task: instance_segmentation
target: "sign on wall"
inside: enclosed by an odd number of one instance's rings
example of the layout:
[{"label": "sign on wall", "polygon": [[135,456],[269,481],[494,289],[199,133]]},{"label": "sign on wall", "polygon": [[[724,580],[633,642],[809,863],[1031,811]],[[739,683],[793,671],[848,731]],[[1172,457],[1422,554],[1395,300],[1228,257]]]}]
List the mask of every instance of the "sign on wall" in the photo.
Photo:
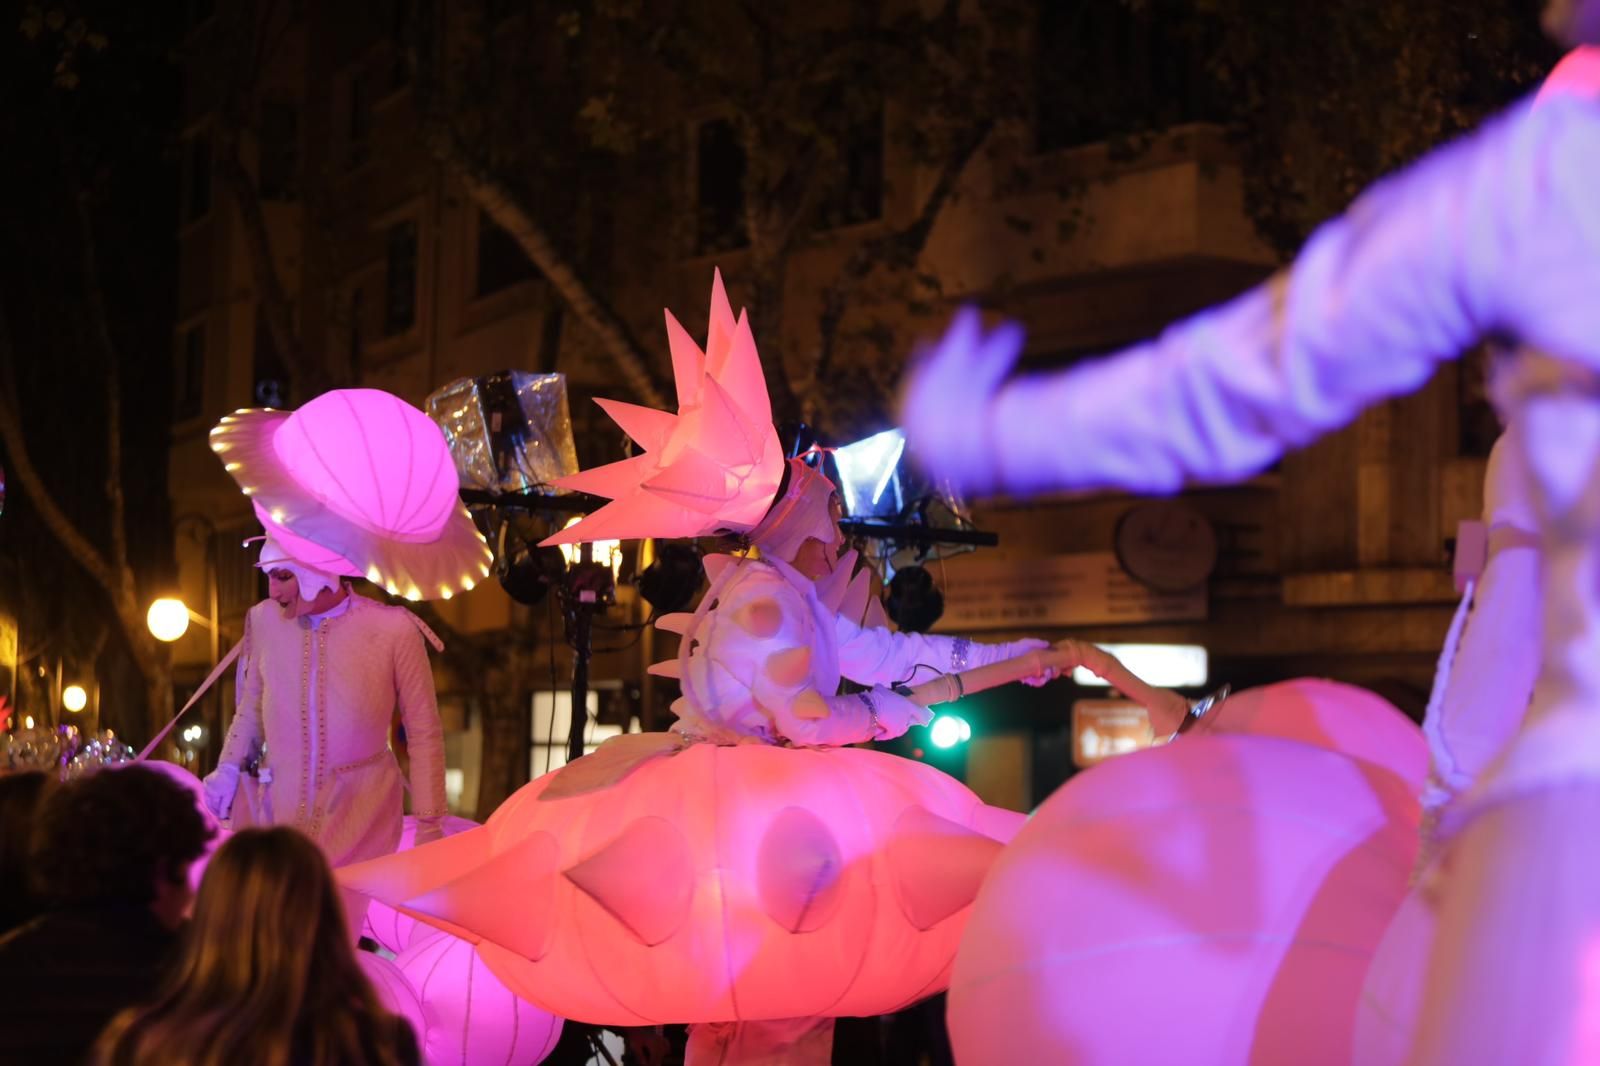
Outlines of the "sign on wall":
[{"label": "sign on wall", "polygon": [[935,630],[957,632],[979,630],[1205,620],[1207,608],[1207,586],[1203,583],[1182,592],[1159,592],[1135,581],[1121,568],[1114,553],[1108,551],[1027,558],[1007,558],[976,554],[961,555],[943,562],[942,585],[945,607]]},{"label": "sign on wall", "polygon": [[1137,703],[1120,700],[1080,700],[1073,703],[1071,712],[1073,761],[1079,768],[1086,768],[1112,757],[1147,748],[1154,742],[1147,711]]}]

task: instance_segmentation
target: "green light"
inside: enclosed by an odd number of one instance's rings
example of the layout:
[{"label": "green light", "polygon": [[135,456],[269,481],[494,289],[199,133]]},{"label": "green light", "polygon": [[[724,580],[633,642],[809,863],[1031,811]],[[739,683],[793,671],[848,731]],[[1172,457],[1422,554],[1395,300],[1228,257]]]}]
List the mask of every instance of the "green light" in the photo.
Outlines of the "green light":
[{"label": "green light", "polygon": [[972,733],[971,725],[958,715],[942,714],[934,718],[929,727],[930,742],[936,747],[949,748],[971,739]]}]

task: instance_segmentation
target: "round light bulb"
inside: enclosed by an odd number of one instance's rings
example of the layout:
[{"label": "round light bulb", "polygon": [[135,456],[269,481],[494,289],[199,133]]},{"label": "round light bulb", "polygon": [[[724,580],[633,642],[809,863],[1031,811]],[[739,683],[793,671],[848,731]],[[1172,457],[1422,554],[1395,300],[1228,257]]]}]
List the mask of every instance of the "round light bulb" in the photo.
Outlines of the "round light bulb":
[{"label": "round light bulb", "polygon": [[62,693],[62,704],[67,711],[74,713],[82,711],[87,706],[87,693],[82,686],[74,684],[66,687]]},{"label": "round light bulb", "polygon": [[949,748],[969,739],[971,735],[971,726],[958,716],[950,715],[940,715],[934,719],[930,726],[930,740],[933,745],[940,748]]},{"label": "round light bulb", "polygon": [[189,626],[188,609],[181,599],[167,597],[155,600],[147,611],[147,625],[152,635],[161,641],[172,642],[181,638],[186,632]]}]

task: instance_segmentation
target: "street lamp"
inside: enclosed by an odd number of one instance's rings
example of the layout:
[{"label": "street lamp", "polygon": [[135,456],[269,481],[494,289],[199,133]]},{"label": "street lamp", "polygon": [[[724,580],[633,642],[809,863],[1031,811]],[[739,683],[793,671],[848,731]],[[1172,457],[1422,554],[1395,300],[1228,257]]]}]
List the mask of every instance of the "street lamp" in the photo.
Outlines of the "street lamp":
[{"label": "street lamp", "polygon": [[61,698],[63,707],[69,712],[74,713],[81,712],[87,705],[88,699],[86,690],[81,685],[74,684],[66,687],[62,692]]},{"label": "street lamp", "polygon": [[147,612],[147,625],[151,633],[155,638],[164,642],[175,642],[187,632],[191,619],[200,620],[199,616],[190,610],[181,599],[173,597],[164,597],[156,600],[151,604]]}]

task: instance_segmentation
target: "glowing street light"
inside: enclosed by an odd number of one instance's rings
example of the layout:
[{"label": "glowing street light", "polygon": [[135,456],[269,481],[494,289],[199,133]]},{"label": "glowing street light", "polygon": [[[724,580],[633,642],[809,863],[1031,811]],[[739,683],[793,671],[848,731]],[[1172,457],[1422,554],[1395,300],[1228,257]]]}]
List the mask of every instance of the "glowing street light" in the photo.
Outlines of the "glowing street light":
[{"label": "glowing street light", "polygon": [[74,713],[81,712],[87,705],[88,700],[86,691],[82,686],[75,684],[66,687],[62,692],[62,705],[69,712]]},{"label": "glowing street light", "polygon": [[174,642],[181,638],[188,630],[191,612],[180,598],[164,597],[153,601],[147,612],[147,625],[152,635],[163,642]]}]

